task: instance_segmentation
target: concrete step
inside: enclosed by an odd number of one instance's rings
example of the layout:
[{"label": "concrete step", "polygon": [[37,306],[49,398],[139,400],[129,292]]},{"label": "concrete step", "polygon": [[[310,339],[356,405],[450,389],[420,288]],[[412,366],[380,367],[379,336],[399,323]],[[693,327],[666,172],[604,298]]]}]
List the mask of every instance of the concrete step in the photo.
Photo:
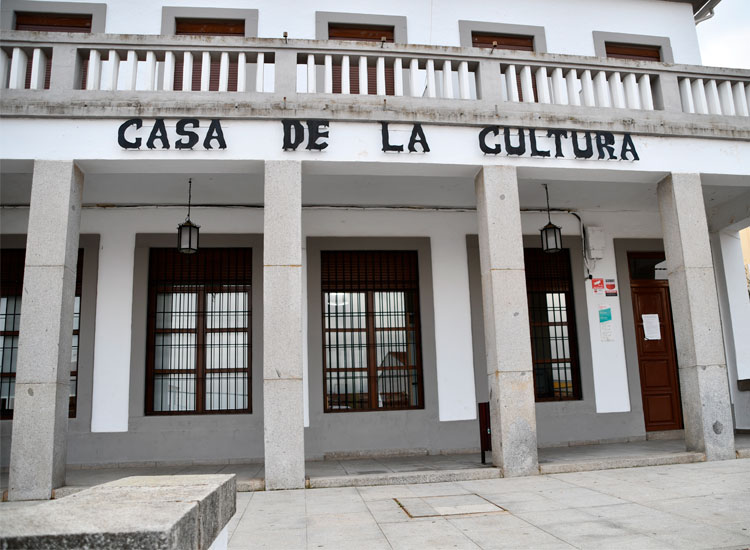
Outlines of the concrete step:
[{"label": "concrete step", "polygon": [[474,468],[448,470],[429,470],[405,472],[397,472],[377,474],[368,474],[337,476],[313,477],[308,479],[307,484],[308,488],[324,488],[393,485],[416,483],[426,483],[449,482],[501,478],[502,474],[498,468],[490,467]]},{"label": "concrete step", "polygon": [[553,474],[622,468],[626,468],[702,462],[706,460],[704,453],[694,452],[679,452],[648,456],[610,457],[564,462],[558,461],[547,463],[540,463],[540,474]]}]

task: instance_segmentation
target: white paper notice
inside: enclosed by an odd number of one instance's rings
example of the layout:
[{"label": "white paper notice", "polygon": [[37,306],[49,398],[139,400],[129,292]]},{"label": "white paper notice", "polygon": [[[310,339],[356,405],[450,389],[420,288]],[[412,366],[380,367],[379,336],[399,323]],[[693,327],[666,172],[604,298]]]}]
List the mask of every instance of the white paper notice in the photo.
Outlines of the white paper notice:
[{"label": "white paper notice", "polygon": [[642,318],[644,330],[644,336],[646,340],[661,340],[661,336],[659,318],[658,314],[643,314]]}]

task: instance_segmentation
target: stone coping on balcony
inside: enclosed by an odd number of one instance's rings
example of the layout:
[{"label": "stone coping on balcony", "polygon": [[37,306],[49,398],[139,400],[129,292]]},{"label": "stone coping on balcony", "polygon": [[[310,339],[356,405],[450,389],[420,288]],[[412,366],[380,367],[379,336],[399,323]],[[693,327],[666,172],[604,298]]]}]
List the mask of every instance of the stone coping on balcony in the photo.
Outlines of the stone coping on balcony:
[{"label": "stone coping on balcony", "polygon": [[208,550],[221,534],[236,510],[236,475],[174,475],[170,476],[144,476],[128,477],[93,487],[57,500],[28,503],[4,503],[0,517],[0,547],[24,549],[100,548],[138,550]]}]

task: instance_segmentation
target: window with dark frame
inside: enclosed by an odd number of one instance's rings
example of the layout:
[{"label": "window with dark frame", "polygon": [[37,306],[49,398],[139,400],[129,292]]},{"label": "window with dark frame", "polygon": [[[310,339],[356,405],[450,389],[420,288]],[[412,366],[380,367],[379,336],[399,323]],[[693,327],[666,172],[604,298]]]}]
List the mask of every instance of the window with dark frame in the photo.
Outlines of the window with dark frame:
[{"label": "window with dark frame", "polygon": [[424,407],[418,273],[418,255],[416,251],[321,251],[321,264],[324,391],[324,412],[344,412],[419,409]]},{"label": "window with dark frame", "polygon": [[[75,14],[28,12],[15,12],[14,30],[52,32],[91,33],[92,14]],[[45,76],[44,89],[49,89],[52,61],[50,52],[45,70]],[[30,57],[27,62],[27,67],[24,88],[29,90],[31,86],[31,70],[33,61]],[[82,67],[84,74],[84,84],[86,64]]]},{"label": "window with dark frame", "polygon": [[[245,21],[241,19],[214,19],[192,18],[175,18],[175,35],[212,36],[245,36]],[[230,57],[228,72],[228,91],[237,92],[238,72],[238,59]],[[220,60],[212,58],[210,68],[209,91],[218,91],[219,87],[220,67]],[[182,90],[184,59],[178,55],[175,61],[174,90]],[[201,91],[201,62],[194,59],[191,91]]]},{"label": "window with dark frame", "polygon": [[652,61],[662,61],[661,54],[661,48],[658,46],[606,42],[605,47],[606,57],[611,58]]},{"label": "window with dark frame", "polygon": [[[472,46],[480,48],[491,48],[503,50],[525,51],[534,52],[534,36],[478,32],[472,32]],[[523,102],[523,97],[520,72],[516,75],[519,101]],[[532,77],[532,85],[535,101],[538,101],[538,96],[535,79]]]},{"label": "window with dark frame", "polygon": [[535,390],[536,401],[581,400],[580,377],[569,248],[557,253],[546,253],[540,248],[525,248],[524,253]]},{"label": "window with dark frame", "polygon": [[146,413],[150,415],[183,414],[251,413],[251,286],[252,248],[204,248],[192,255],[181,254],[174,248],[151,248],[150,252],[149,273]]},{"label": "window with dark frame", "polygon": [[[25,249],[1,249],[0,254],[0,418],[10,420],[13,416],[16,372],[18,353],[18,346],[25,260]],[[70,385],[69,418],[75,418],[77,409],[77,392],[82,288],[83,250],[79,249],[77,263],[70,372]]]},{"label": "window with dark frame", "polygon": [[[374,42],[378,43],[383,42],[394,43],[394,26],[368,25],[359,25],[343,23],[329,23],[328,30],[328,38],[333,40]],[[359,67],[356,61],[351,63],[349,68],[350,94],[359,94]],[[332,68],[332,76],[333,94],[342,94],[341,73],[341,63],[335,63]],[[385,72],[386,95],[395,95],[394,72],[393,65],[386,64]],[[368,66],[368,94],[377,95],[377,75],[375,66]],[[393,60],[386,59],[387,64]]]}]

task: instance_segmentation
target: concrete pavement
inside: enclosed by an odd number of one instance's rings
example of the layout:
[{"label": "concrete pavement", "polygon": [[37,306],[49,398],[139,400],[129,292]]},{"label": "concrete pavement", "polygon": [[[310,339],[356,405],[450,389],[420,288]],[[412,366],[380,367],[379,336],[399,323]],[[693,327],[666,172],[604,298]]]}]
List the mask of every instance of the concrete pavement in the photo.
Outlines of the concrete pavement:
[{"label": "concrete pavement", "polygon": [[462,482],[238,493],[237,512],[229,524],[229,549],[393,549],[608,548],[750,548],[750,459],[734,460],[545,475],[521,478],[466,481]]}]

